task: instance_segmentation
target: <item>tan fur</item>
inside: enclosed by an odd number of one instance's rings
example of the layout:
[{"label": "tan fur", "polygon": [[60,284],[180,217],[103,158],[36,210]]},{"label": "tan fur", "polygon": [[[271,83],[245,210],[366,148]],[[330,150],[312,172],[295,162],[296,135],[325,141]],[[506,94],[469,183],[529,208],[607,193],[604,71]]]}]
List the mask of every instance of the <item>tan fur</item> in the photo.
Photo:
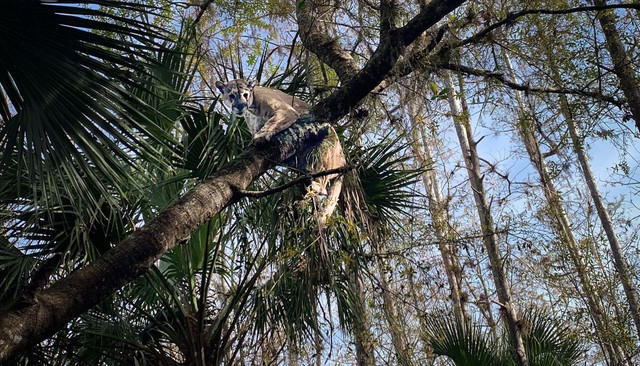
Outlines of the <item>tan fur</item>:
[{"label": "tan fur", "polygon": [[[243,116],[253,136],[253,140],[263,139],[268,141],[274,135],[288,128],[298,119],[300,115],[308,110],[309,106],[301,100],[278,90],[263,87],[255,86],[255,82],[238,79],[225,83],[218,81],[215,84],[222,94],[224,103],[232,107],[233,113]],[[309,172],[314,173],[341,167],[345,165],[345,160],[340,142],[336,132],[332,128],[328,136],[317,146],[304,164]],[[318,220],[320,228],[325,225],[327,217],[331,215],[338,201],[342,184],[342,177],[337,174],[333,174],[316,178],[309,189],[317,195],[326,194],[326,198]],[[326,188],[330,180],[333,180],[329,193]]]},{"label": "tan fur", "polygon": [[287,128],[297,120],[301,114],[308,110],[309,106],[301,100],[278,90],[256,86],[254,86],[254,82],[246,82],[241,79],[236,79],[225,84],[219,81],[215,84],[222,94],[224,103],[232,107],[233,112],[244,117],[255,139],[262,138],[269,140],[271,136]]}]

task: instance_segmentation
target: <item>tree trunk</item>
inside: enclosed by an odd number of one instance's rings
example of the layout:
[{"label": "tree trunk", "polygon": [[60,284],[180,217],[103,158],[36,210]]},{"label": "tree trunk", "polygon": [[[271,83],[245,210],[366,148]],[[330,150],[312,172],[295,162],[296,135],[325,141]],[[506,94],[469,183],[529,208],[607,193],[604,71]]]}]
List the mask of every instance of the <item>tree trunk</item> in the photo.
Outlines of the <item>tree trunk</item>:
[{"label": "tree trunk", "polygon": [[451,76],[448,72],[445,77],[446,84],[450,91],[449,98],[450,107],[465,163],[468,172],[470,185],[473,192],[486,250],[489,259],[502,314],[507,324],[510,342],[514,350],[518,366],[527,366],[528,362],[524,347],[518,316],[513,303],[511,293],[503,266],[503,260],[501,255],[489,205],[486,199],[486,192],[484,188],[476,146],[472,133],[469,118],[469,111],[461,105],[460,99],[465,97],[461,91],[460,97],[455,93],[456,87]]},{"label": "tree trunk", "polygon": [[[617,18],[613,10],[604,10],[596,13],[596,17],[601,25],[605,39],[605,46],[609,53],[613,64],[613,71],[617,76],[622,90],[630,109],[632,118],[635,120],[636,128],[640,133],[640,87],[637,75],[632,66],[632,62],[629,58],[622,42],[616,26]],[[594,5],[599,6],[607,5],[607,0],[593,0]]]},{"label": "tree trunk", "polygon": [[[535,130],[534,122],[530,116],[521,91],[514,91],[518,107],[519,120],[515,126],[521,136],[530,160],[539,175],[541,185],[549,208],[548,215],[556,232],[567,247],[570,257],[577,272],[578,278],[582,288],[582,295],[586,301],[589,312],[596,329],[597,336],[601,339],[605,350],[608,349],[610,358],[614,365],[622,365],[626,364],[623,350],[610,334],[610,323],[603,306],[598,296],[597,290],[593,287],[583,254],[574,236],[569,219],[562,205],[562,199],[556,188],[540,149]],[[514,75],[514,72],[509,55],[505,52],[503,55],[508,73],[513,81],[518,82]]]},{"label": "tree trunk", "polygon": [[581,167],[588,188],[601,223],[607,237],[612,253],[616,270],[618,273],[626,295],[631,315],[635,325],[638,338],[640,340],[640,304],[637,293],[637,290],[633,282],[630,270],[605,203],[600,193],[591,168],[588,157],[584,149],[584,145],[575,121],[573,119],[569,104],[565,95],[560,95],[560,102],[561,112],[565,118],[572,141],[572,145]]},{"label": "tree trunk", "polygon": [[401,319],[396,309],[395,302],[389,289],[389,285],[386,277],[385,264],[382,258],[378,257],[379,280],[383,303],[383,310],[388,326],[398,365],[403,366],[412,366],[412,351],[407,347],[406,328],[405,324]]},{"label": "tree trunk", "polygon": [[[453,236],[447,221],[447,203],[443,196],[437,171],[433,169],[428,169],[421,175],[428,200],[428,207],[442,259],[450,290],[454,314],[457,320],[463,323],[469,317],[464,308],[461,286],[458,258],[456,254]],[[425,126],[425,122],[418,117],[416,108],[409,102],[408,111],[411,122],[410,130],[413,142],[411,146],[414,156],[421,167],[426,168],[434,162]]]},{"label": "tree trunk", "polygon": [[362,310],[361,318],[354,328],[354,341],[356,348],[356,364],[359,366],[375,366],[374,347],[374,338],[371,332],[371,316],[366,301],[363,283],[357,268],[351,268],[351,275],[356,294],[356,298]]},{"label": "tree trunk", "polygon": [[[614,261],[613,262],[618,273],[628,302],[631,315],[635,325],[638,338],[640,341],[640,303],[638,296],[636,287],[632,279],[632,275],[618,238],[610,216],[605,203],[601,195],[590,165],[589,159],[584,148],[584,142],[572,113],[568,99],[566,95],[559,95],[560,105],[560,110],[567,123],[573,149],[578,159],[587,186],[602,226],[605,232],[610,246]],[[553,75],[556,80],[562,80],[555,64],[555,60],[552,53],[549,53],[550,65]]]}]

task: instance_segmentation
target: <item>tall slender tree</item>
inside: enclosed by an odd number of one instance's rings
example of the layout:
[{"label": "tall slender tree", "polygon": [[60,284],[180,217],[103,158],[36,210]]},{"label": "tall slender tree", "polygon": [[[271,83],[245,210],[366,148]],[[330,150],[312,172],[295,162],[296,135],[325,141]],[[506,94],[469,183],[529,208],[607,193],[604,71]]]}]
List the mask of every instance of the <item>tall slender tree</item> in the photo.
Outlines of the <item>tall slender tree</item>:
[{"label": "tall slender tree", "polygon": [[[627,53],[620,35],[617,28],[617,17],[613,10],[602,10],[597,12],[596,18],[600,24],[605,38],[605,46],[609,53],[613,64],[613,70],[618,79],[631,113],[631,117],[635,120],[636,127],[640,133],[640,89],[637,71],[632,68],[632,61]],[[607,0],[593,0],[594,5],[602,7],[607,5]]]},{"label": "tall slender tree", "polygon": [[448,72],[445,76],[445,82],[450,91],[449,98],[449,103],[462,154],[469,178],[469,184],[472,189],[480,223],[483,240],[489,259],[494,282],[499,302],[500,310],[507,324],[510,342],[516,355],[518,365],[523,366],[529,365],[523,343],[521,329],[519,325],[519,319],[503,264],[504,260],[499,246],[499,242],[489,204],[486,198],[486,193],[480,168],[480,164],[475,142],[471,128],[468,109],[463,107],[464,93],[458,92],[452,76]]}]

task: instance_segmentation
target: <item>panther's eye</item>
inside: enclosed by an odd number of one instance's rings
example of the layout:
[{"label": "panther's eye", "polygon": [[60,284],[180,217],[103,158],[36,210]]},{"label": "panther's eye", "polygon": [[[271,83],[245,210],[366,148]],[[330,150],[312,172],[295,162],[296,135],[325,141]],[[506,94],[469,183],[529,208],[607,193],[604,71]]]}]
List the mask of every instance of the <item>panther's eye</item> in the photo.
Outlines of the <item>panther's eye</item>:
[{"label": "panther's eye", "polygon": [[249,93],[245,93],[244,96],[245,99],[247,99],[249,95]]}]

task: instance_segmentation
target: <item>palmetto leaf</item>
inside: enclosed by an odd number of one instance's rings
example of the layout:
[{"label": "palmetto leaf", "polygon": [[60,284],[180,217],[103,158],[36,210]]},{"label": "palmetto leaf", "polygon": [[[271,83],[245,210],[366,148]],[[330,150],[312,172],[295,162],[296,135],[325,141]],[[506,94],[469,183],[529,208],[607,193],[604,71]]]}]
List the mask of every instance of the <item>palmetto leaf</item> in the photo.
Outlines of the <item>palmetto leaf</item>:
[{"label": "palmetto leaf", "polygon": [[579,339],[571,330],[568,326],[559,322],[546,312],[538,310],[530,310],[525,313],[523,318],[526,322],[524,329],[523,340],[530,365],[537,366],[573,365],[577,364],[583,352],[581,343]]},{"label": "palmetto leaf", "polygon": [[[142,20],[154,14],[155,9],[139,5],[113,1],[69,1],[4,0],[0,5],[0,146],[2,153],[0,162],[3,166],[18,165],[17,176],[3,175],[3,179],[18,179],[26,169],[30,185],[46,186],[50,175],[64,174],[67,197],[74,197],[77,204],[96,204],[94,195],[87,194],[87,186],[94,186],[115,205],[110,188],[128,185],[125,167],[138,158],[162,164],[161,156],[154,147],[168,141],[168,134],[158,127],[158,119],[150,119],[147,111],[155,109],[146,105],[127,89],[145,89],[146,81],[138,76],[148,62],[150,51],[164,48],[161,43],[169,39],[169,34]],[[132,13],[132,17],[119,16],[114,10]],[[48,196],[35,196],[36,200],[48,202]]]},{"label": "palmetto leaf", "polygon": [[405,169],[402,164],[409,158],[401,156],[402,151],[406,148],[396,140],[388,143],[382,143],[364,150],[355,149],[350,152],[351,162],[357,167],[357,175],[351,174],[346,175],[343,195],[345,204],[345,215],[351,220],[355,219],[370,231],[373,227],[388,223],[397,219],[399,214],[405,213],[408,208],[414,207],[413,200],[417,194],[409,188],[416,182],[422,171],[414,169]]},{"label": "palmetto leaf", "polygon": [[[469,365],[516,365],[514,353],[510,347],[508,339],[504,338],[496,341],[490,339],[489,334],[470,322],[462,323],[452,318],[439,316],[426,318],[425,323],[425,332],[436,355],[447,356],[458,366]],[[529,310],[524,313],[522,321],[523,325],[522,336],[526,354],[530,365],[534,366],[568,366],[578,364],[582,353],[582,346],[580,341],[569,327],[560,323],[546,312]]]},{"label": "palmetto leaf", "polygon": [[482,365],[486,366],[499,365],[506,365],[501,358],[500,346],[497,343],[490,340],[487,332],[483,332],[479,327],[473,325],[469,322],[462,323],[452,318],[440,316],[435,316],[425,319],[425,331],[429,340],[434,353],[440,356],[447,356],[453,361],[456,366],[469,366]]},{"label": "palmetto leaf", "polygon": [[388,217],[392,217],[394,212],[398,213],[403,211],[407,208],[414,207],[410,200],[416,195],[407,188],[416,182],[422,171],[413,169],[403,169],[401,164],[408,159],[405,157],[398,157],[399,153],[407,146],[398,145],[397,140],[388,144],[381,144],[367,151],[362,167],[360,175],[364,190],[368,197],[368,202],[378,211],[385,214]]}]

